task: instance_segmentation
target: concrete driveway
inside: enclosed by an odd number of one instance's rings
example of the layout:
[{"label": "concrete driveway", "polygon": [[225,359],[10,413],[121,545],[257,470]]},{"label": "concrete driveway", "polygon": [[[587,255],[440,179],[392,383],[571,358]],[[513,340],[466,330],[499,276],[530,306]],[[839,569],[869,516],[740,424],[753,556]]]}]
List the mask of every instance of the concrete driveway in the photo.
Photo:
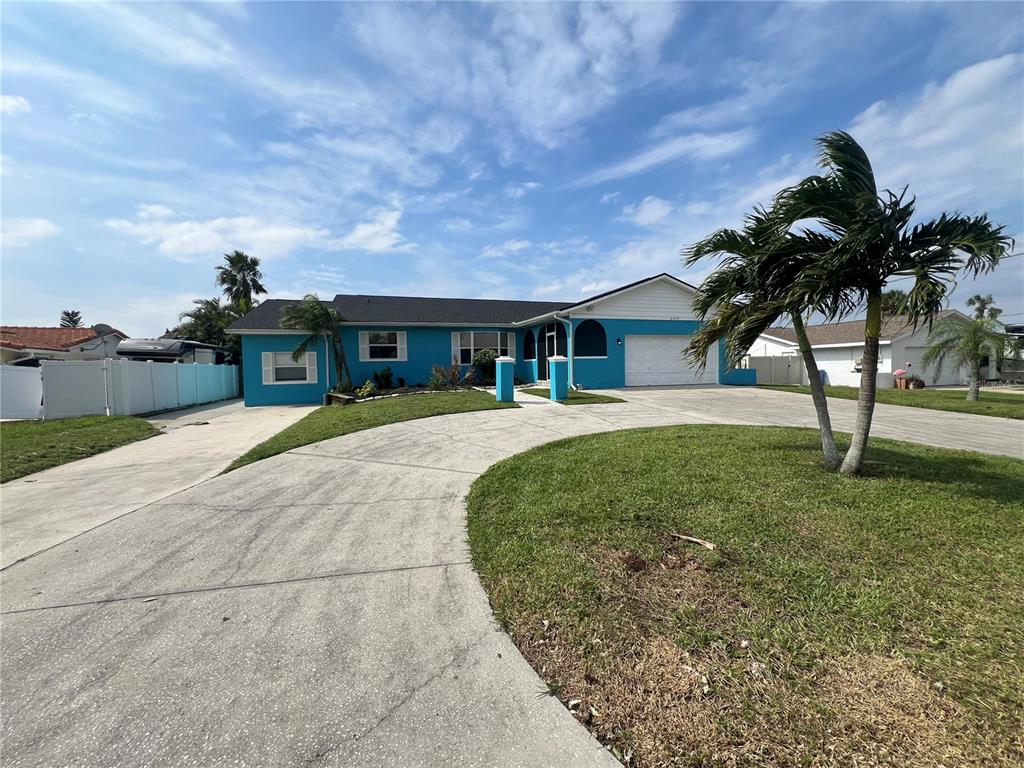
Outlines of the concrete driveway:
[{"label": "concrete driveway", "polygon": [[150,419],[164,434],[12,481],[0,487],[0,568],[56,545],[104,523],[209,479],[227,467],[236,457],[312,411],[311,407],[281,407],[246,409],[240,399],[171,412]]},{"label": "concrete driveway", "polygon": [[[4,764],[12,766],[75,765],[472,766],[615,766],[615,762],[555,699],[542,694],[542,683],[495,624],[468,555],[463,498],[476,476],[501,458],[561,437],[633,427],[692,422],[807,423],[810,398],[765,390],[710,389],[625,390],[626,404],[564,407],[533,400],[521,409],[459,414],[391,425],[305,447],[212,479],[118,518],[0,572],[3,605],[2,664]],[[880,406],[878,433],[906,430],[915,439],[973,446],[980,432],[1020,454],[1020,426],[984,418]]]}]

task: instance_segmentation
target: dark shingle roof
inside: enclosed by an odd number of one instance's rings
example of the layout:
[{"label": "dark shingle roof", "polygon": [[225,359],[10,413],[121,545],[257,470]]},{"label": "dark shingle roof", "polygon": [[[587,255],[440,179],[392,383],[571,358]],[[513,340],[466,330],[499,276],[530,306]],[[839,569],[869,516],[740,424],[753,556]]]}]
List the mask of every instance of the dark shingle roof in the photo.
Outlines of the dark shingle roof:
[{"label": "dark shingle roof", "polygon": [[[509,324],[558,310],[573,304],[573,302],[545,302],[510,300],[377,296],[340,294],[327,304],[338,310],[345,322],[356,323],[428,323],[469,325],[478,324]],[[279,329],[284,306],[301,303],[298,299],[270,299],[263,302],[229,327],[234,331]]]},{"label": "dark shingle roof", "polygon": [[[864,342],[865,319],[850,321],[806,326],[808,339],[813,346],[831,344]],[[883,319],[880,336],[880,340],[889,340],[914,331],[913,327],[905,317],[891,317]],[[796,343],[796,337],[792,328],[771,327],[764,331],[764,335]],[[937,314],[939,318],[955,312],[955,310],[944,310]]]}]

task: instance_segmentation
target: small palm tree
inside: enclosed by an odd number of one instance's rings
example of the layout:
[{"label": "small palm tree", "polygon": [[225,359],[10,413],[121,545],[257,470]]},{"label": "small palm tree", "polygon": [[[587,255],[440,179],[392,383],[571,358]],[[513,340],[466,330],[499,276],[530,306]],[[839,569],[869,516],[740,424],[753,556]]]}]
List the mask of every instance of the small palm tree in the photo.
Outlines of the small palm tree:
[{"label": "small palm tree", "polygon": [[263,275],[261,271],[259,258],[250,256],[236,249],[232,253],[224,255],[225,264],[217,266],[216,284],[223,289],[224,296],[239,309],[240,314],[248,312],[255,304],[255,297],[268,292],[261,282]]},{"label": "small palm tree", "polygon": [[937,322],[928,338],[928,348],[920,360],[924,367],[935,367],[934,380],[939,380],[943,366],[947,362],[958,368],[966,367],[970,373],[967,400],[976,401],[980,398],[981,375],[980,371],[982,359],[988,356],[995,360],[1006,347],[1008,339],[1001,326],[994,318],[984,317],[967,320],[955,315],[948,315]]},{"label": "small palm tree", "polygon": [[914,280],[900,308],[914,326],[932,323],[961,272],[976,275],[994,269],[1013,242],[984,215],[971,217],[953,213],[910,227],[916,204],[906,198],[906,189],[898,195],[888,190],[878,191],[871,163],[862,147],[846,132],[832,132],[818,138],[819,164],[827,170],[824,175],[811,176],[781,194],[777,204],[788,221],[816,220],[830,244],[822,259],[801,274],[790,289],[802,304],[816,307],[832,320],[866,307],[865,340],[856,420],[851,444],[840,470],[847,475],[861,472],[874,409],[883,295],[888,280],[897,275],[911,276]]},{"label": "small palm tree", "polygon": [[812,264],[817,255],[818,240],[810,233],[800,234],[789,232],[787,222],[780,221],[762,208],[748,215],[742,231],[722,229],[684,250],[687,267],[706,257],[724,257],[718,268],[700,286],[694,298],[693,307],[703,325],[692,337],[685,354],[697,365],[703,367],[719,341],[725,338],[727,362],[734,367],[738,365],[758,336],[780,318],[791,319],[806,370],[820,429],[823,454],[827,467],[836,468],[840,463],[823,386],[802,317],[809,307],[787,300],[785,293],[790,283],[801,270]]},{"label": "small palm tree", "polygon": [[60,321],[60,327],[65,328],[79,328],[83,326],[82,314],[77,310],[66,309],[61,312]]},{"label": "small palm tree", "polygon": [[994,320],[998,318],[1002,313],[1001,309],[994,306],[994,299],[992,294],[982,295],[978,293],[966,300],[967,306],[974,308],[974,315],[975,319],[982,319],[986,318]]},{"label": "small palm tree", "polygon": [[318,339],[323,339],[325,352],[330,356],[329,349],[333,347],[337,381],[342,391],[349,391],[352,387],[350,374],[342,338],[340,325],[342,318],[338,312],[320,300],[316,294],[307,294],[300,303],[286,306],[282,312],[281,327],[289,329],[303,331],[309,334],[294,350],[292,357],[297,362]]},{"label": "small palm tree", "polygon": [[193,300],[194,308],[180,314],[181,323],[172,332],[176,338],[186,338],[208,344],[233,347],[238,344],[237,337],[229,337],[224,330],[241,315],[233,304],[222,304],[219,297]]}]

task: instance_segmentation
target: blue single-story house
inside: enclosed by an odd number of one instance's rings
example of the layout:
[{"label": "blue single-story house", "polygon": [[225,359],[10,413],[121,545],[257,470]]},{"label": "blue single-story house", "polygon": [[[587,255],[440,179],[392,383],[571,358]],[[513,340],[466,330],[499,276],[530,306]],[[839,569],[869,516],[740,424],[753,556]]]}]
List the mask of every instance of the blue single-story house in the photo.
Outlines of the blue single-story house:
[{"label": "blue single-story house", "polygon": [[[349,295],[339,294],[329,303],[342,316],[342,338],[354,384],[358,386],[375,372],[389,366],[396,382],[401,377],[408,385],[426,384],[434,365],[469,367],[476,352],[486,348],[515,358],[515,377],[529,384],[548,380],[548,358],[559,354],[568,357],[569,385],[587,389],[710,383],[753,384],[752,370],[727,370],[721,348],[701,373],[681,356],[690,335],[700,326],[691,309],[694,287],[665,272],[573,303],[507,300]],[[303,362],[295,363],[291,354],[306,335],[279,326],[283,308],[298,301],[269,299],[231,325],[229,332],[241,336],[246,406],[321,403],[325,392],[337,384],[329,345],[308,352]]]}]

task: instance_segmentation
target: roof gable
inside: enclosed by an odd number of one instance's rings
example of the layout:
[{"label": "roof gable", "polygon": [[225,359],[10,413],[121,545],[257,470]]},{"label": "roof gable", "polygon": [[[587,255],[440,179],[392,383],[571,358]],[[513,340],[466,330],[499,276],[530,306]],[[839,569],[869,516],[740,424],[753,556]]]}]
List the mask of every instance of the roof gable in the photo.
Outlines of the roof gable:
[{"label": "roof gable", "polygon": [[44,349],[58,351],[65,351],[84,343],[99,338],[97,332],[92,328],[35,327],[31,326],[0,326],[0,346],[15,349]]}]

